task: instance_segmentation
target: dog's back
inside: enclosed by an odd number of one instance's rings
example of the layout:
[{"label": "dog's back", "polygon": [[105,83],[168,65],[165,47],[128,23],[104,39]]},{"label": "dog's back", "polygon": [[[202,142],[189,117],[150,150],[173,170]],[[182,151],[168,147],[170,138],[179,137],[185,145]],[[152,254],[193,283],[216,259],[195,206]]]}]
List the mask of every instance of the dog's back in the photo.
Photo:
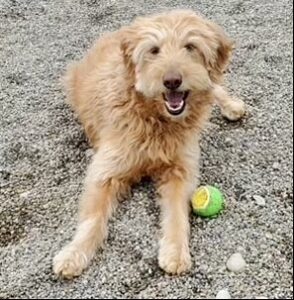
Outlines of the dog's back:
[{"label": "dog's back", "polygon": [[[86,134],[90,142],[94,148],[98,148],[99,134],[99,129],[103,120],[103,110],[105,93],[111,94],[110,86],[115,89],[114,85],[118,78],[123,79],[122,58],[120,54],[120,45],[119,32],[113,32],[105,35],[96,41],[85,56],[80,60],[69,65],[63,78],[63,82],[67,95],[67,101],[71,106],[85,129]],[[110,79],[115,77],[116,81]],[[118,87],[122,85],[117,84]]]}]

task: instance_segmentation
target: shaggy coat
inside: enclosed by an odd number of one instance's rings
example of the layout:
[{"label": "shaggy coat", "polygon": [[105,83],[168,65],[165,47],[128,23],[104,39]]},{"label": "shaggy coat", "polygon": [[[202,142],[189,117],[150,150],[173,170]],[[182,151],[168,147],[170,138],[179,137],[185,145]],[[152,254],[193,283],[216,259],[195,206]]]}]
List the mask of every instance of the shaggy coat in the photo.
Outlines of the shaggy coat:
[{"label": "shaggy coat", "polygon": [[220,27],[190,11],[174,11],[164,14],[138,18],[130,26],[124,27],[99,39],[82,60],[71,65],[66,73],[65,82],[69,102],[78,117],[95,152],[87,173],[84,190],[81,198],[78,227],[72,242],[63,249],[54,259],[54,273],[68,278],[79,275],[88,265],[97,247],[101,245],[107,234],[107,223],[120,197],[125,194],[133,183],[139,181],[142,176],[149,176],[154,179],[158,187],[162,212],[162,230],[158,258],[160,267],[169,273],[178,274],[188,270],[191,265],[189,250],[189,229],[188,216],[190,195],[197,186],[199,150],[199,136],[209,116],[212,105],[216,102],[220,107],[224,116],[232,120],[240,118],[244,112],[244,103],[240,100],[233,100],[221,85],[224,72],[229,62],[232,50],[232,43]]}]

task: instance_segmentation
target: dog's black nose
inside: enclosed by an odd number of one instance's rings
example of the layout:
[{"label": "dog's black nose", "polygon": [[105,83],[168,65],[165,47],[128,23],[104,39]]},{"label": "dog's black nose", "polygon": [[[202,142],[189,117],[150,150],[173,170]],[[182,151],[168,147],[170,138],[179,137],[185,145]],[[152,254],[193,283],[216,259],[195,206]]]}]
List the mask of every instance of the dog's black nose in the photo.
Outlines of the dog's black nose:
[{"label": "dog's black nose", "polygon": [[180,87],[182,83],[182,76],[180,74],[176,73],[168,73],[164,76],[163,81],[164,85],[167,89],[174,90]]}]

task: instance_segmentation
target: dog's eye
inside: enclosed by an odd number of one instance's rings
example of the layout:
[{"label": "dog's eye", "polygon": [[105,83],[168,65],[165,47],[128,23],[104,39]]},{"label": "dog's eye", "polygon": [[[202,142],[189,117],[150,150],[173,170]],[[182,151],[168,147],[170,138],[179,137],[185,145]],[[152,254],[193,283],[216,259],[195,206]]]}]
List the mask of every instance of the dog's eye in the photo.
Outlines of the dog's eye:
[{"label": "dog's eye", "polygon": [[191,52],[196,48],[193,44],[189,43],[190,44],[186,44],[185,47],[187,50],[187,51]]},{"label": "dog's eye", "polygon": [[151,47],[150,53],[154,55],[155,55],[159,54],[160,50],[159,47],[153,47],[152,49]]}]

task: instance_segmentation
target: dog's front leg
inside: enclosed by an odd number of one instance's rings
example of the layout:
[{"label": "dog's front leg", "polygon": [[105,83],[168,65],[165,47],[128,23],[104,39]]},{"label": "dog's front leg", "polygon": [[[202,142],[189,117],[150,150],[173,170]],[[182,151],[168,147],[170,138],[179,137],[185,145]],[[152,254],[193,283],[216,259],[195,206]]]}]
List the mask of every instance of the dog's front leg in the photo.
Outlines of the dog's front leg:
[{"label": "dog's front leg", "polygon": [[89,167],[85,183],[85,188],[80,202],[79,211],[79,220],[75,236],[72,241],[62,250],[56,255],[53,261],[53,267],[54,273],[66,278],[71,278],[80,275],[88,265],[95,252],[96,248],[102,244],[107,234],[107,223],[117,203],[117,196],[127,190],[127,184],[112,177],[107,177],[108,170],[112,165],[110,160],[108,161],[106,157],[98,152],[95,156],[92,163]]},{"label": "dog's front leg", "polygon": [[188,270],[191,266],[191,260],[189,250],[189,200],[192,188],[191,182],[183,177],[177,175],[173,175],[173,171],[169,171],[168,174],[164,174],[163,177],[167,177],[168,179],[163,181],[160,185],[159,190],[161,196],[162,220],[162,235],[159,246],[159,266],[168,273],[175,274],[179,274]]}]

